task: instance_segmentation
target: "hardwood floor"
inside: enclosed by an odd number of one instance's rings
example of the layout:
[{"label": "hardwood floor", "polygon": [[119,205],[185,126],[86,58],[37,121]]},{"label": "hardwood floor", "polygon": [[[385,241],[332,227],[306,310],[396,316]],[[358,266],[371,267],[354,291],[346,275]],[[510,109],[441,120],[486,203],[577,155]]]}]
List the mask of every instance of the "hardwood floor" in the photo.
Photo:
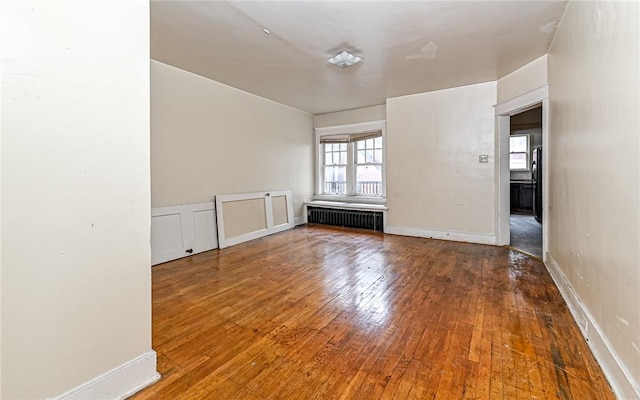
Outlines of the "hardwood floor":
[{"label": "hardwood floor", "polygon": [[611,399],[615,398],[543,264],[506,248],[315,227],[302,227],[222,250],[216,250],[153,267],[153,347],[157,352],[161,380],[133,397],[137,399],[543,399]]}]

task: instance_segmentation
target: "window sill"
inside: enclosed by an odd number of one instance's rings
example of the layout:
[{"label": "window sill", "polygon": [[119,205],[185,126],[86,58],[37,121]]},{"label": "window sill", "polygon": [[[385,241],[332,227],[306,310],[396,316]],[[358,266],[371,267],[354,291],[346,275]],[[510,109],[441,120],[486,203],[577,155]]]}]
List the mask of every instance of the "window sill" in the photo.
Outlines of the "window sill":
[{"label": "window sill", "polygon": [[[343,198],[339,200],[330,199],[320,199],[316,198],[306,201],[304,205],[328,208],[345,209],[362,210],[385,211],[389,210],[388,209],[385,203],[373,203],[357,202],[360,198],[350,198],[347,199]],[[386,199],[376,199],[379,201],[383,201]]]},{"label": "window sill", "polygon": [[386,205],[386,197],[370,196],[353,196],[331,195],[314,195],[311,200],[314,201],[325,201],[343,203],[372,204]]}]

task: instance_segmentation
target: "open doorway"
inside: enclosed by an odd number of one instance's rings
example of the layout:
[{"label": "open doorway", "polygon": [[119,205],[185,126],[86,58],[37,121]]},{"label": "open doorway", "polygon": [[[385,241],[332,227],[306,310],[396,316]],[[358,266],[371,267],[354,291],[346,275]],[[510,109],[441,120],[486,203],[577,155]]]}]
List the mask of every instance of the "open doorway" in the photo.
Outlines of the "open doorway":
[{"label": "open doorway", "polygon": [[[541,108],[542,142],[542,160],[548,160],[549,148],[548,144],[549,130],[549,107],[548,84],[496,105],[495,110],[497,131],[496,150],[496,180],[497,184],[495,188],[496,204],[496,245],[511,245],[511,182],[510,159],[511,118],[517,115],[536,108]],[[548,185],[549,162],[544,162],[539,169],[541,173],[541,182],[536,183],[541,189],[541,200],[539,201],[541,213],[542,247],[542,260],[546,262],[548,247],[549,194]]]},{"label": "open doorway", "polygon": [[542,105],[540,104],[534,108],[510,116],[509,157],[510,201],[510,243],[511,247],[542,259],[543,254],[542,231],[542,213],[543,207],[542,196],[542,162],[543,137],[542,130]]}]

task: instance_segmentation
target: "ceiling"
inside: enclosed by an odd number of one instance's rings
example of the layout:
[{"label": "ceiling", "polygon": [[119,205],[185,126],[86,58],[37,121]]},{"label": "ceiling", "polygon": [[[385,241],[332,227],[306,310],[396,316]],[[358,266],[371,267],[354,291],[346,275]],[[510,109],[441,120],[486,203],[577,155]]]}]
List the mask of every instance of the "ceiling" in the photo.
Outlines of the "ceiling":
[{"label": "ceiling", "polygon": [[[383,104],[387,98],[495,80],[546,54],[567,1],[477,1],[230,1],[151,1],[151,57],[156,60],[310,113],[317,114]],[[325,61],[345,49],[365,60],[351,67],[341,68]]]}]

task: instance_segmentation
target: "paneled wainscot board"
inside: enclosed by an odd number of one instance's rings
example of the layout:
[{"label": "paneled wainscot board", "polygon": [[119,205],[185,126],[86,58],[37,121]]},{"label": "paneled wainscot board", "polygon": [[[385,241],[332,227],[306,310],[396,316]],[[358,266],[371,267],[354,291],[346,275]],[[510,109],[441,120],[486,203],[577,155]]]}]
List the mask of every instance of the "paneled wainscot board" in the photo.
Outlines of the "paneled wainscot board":
[{"label": "paneled wainscot board", "polygon": [[221,195],[216,196],[216,210],[220,248],[223,248],[289,229],[295,227],[292,199],[292,192],[288,190],[237,194]]},{"label": "paneled wainscot board", "polygon": [[215,215],[215,207],[213,202],[205,203],[153,208],[152,207],[151,230],[151,243],[152,265],[158,264],[190,255],[217,248],[218,242]]}]

